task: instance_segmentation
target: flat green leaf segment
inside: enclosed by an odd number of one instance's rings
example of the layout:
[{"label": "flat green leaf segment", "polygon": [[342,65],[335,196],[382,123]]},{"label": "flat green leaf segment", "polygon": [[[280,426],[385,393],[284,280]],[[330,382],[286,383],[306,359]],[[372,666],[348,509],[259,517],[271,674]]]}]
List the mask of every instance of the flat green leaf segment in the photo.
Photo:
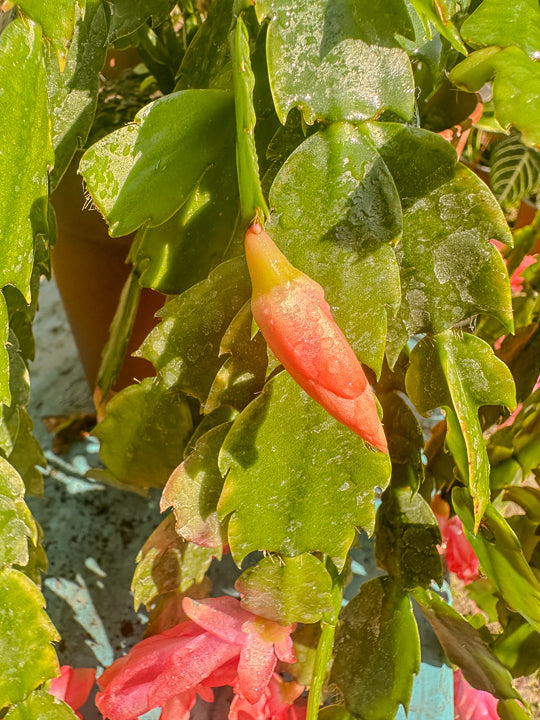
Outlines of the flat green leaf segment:
[{"label": "flat green leaf segment", "polygon": [[46,221],[48,186],[47,177],[48,167],[53,165],[54,159],[51,143],[44,68],[41,53],[41,32],[39,26],[17,19],[9,24],[0,36],[0,89],[0,126],[3,134],[0,161],[0,289],[11,283],[30,301],[30,282],[33,264],[34,234],[40,231],[46,233]]},{"label": "flat green leaf segment", "polygon": [[457,11],[455,0],[410,0],[411,4],[416,11],[423,23],[428,37],[432,37],[429,28],[429,24],[432,23],[442,36],[447,39],[456,50],[462,54],[467,55],[467,50],[461,39],[458,31],[451,18]]},{"label": "flat green leaf segment", "polygon": [[222,337],[236,314],[251,295],[251,283],[244,258],[237,258],[221,264],[207,278],[165,305],[159,314],[163,321],[149,334],[138,353],[154,364],[166,386],[175,387],[205,402],[217,372],[225,360],[220,351]]},{"label": "flat green leaf segment", "polygon": [[406,378],[407,393],[419,412],[424,413],[439,406],[445,407],[449,429],[447,441],[463,479],[469,483],[469,489],[474,501],[476,522],[479,522],[489,501],[489,462],[477,410],[484,405],[504,405],[510,408],[515,407],[515,389],[511,373],[503,362],[497,358],[489,345],[471,334],[448,331],[433,337],[427,337],[417,344],[411,353],[411,362]]},{"label": "flat green leaf segment", "polygon": [[94,434],[101,440],[100,455],[108,471],[95,470],[92,475],[116,485],[144,491],[151,487],[162,487],[177,464],[192,430],[191,413],[185,395],[174,389],[168,389],[156,379],[148,378],[138,384],[129,386],[119,393],[109,402],[105,419],[97,425]]},{"label": "flat green leaf segment", "polygon": [[230,423],[223,423],[203,434],[196,442],[194,449],[172,473],[162,495],[161,510],[173,507],[177,533],[186,539],[205,547],[221,547],[226,537],[217,516],[217,505],[224,481],[218,466],[218,455],[224,440],[230,427]]},{"label": "flat green leaf segment", "polygon": [[25,486],[17,471],[4,459],[0,457],[0,567],[13,564],[26,566],[29,561],[29,540],[36,546],[38,541],[38,533],[36,524],[24,500]]},{"label": "flat green leaf segment", "polygon": [[390,577],[372,579],[363,584],[358,595],[352,599],[343,612],[336,636],[335,647],[335,657],[331,677],[343,693],[346,705],[350,712],[366,720],[385,720],[395,717],[400,704],[407,710],[412,689],[414,677],[420,670],[420,645],[417,627],[409,598]]},{"label": "flat green leaf segment", "polygon": [[40,684],[58,674],[58,664],[52,642],[60,639],[43,609],[45,603],[42,595],[33,582],[17,570],[5,568],[0,573],[0,708],[22,701]]},{"label": "flat green leaf segment", "polygon": [[269,213],[262,191],[259,173],[259,167],[255,142],[255,133],[256,115],[253,103],[253,92],[255,85],[255,78],[251,65],[249,35],[241,16],[238,16],[232,42],[233,46],[232,58],[237,136],[237,144],[236,148],[241,210],[241,216],[244,222],[248,222],[254,218],[258,211],[262,214],[261,220],[267,217]]},{"label": "flat green leaf segment", "polygon": [[0,403],[11,404],[11,394],[9,382],[9,354],[6,345],[9,334],[9,314],[4,295],[0,291]]},{"label": "flat green leaf segment", "polygon": [[196,283],[206,279],[211,270],[222,261],[229,250],[237,227],[239,208],[238,186],[234,143],[225,147],[221,154],[196,183],[183,205],[170,219],[158,227],[141,229],[130,251],[130,259],[143,287],[150,287],[166,294],[180,294]]},{"label": "flat green leaf segment", "polygon": [[219,464],[226,481],[217,511],[223,520],[230,515],[228,534],[232,555],[238,564],[250,551],[263,549],[286,556],[318,551],[329,555],[341,565],[354,537],[354,526],[373,529],[374,517],[373,491],[376,486],[385,487],[389,480],[390,464],[388,456],[371,450],[363,441],[334,419],[322,408],[307,396],[287,373],[283,372],[265,386],[263,393],[251,403],[236,420],[222,447]]},{"label": "flat green leaf segment", "polygon": [[300,109],[306,122],[352,120],[361,121],[378,116],[385,110],[390,110],[407,120],[413,115],[414,84],[410,62],[405,52],[396,46],[395,33],[410,35],[413,30],[404,3],[399,0],[382,0],[330,3],[325,0],[258,0],[256,10],[260,19],[271,17],[267,40],[268,73],[276,110],[282,124],[293,106]]},{"label": "flat green leaf segment", "polygon": [[540,91],[540,64],[535,60],[531,60],[525,51],[515,46],[506,47],[490,46],[477,51],[453,68],[449,75],[450,79],[455,85],[471,92],[477,92],[486,83],[492,80],[495,117],[503,128],[514,126],[521,132],[523,142],[532,146],[540,146],[540,108],[538,102]]},{"label": "flat green leaf segment", "polygon": [[216,551],[195,545],[179,537],[175,530],[174,515],[170,514],[160,524],[142,547],[137,557],[137,567],[134,574],[131,588],[134,593],[135,610],[143,603],[148,609],[159,596],[167,592],[177,590],[184,592],[195,583],[202,581]]},{"label": "flat green leaf segment", "polygon": [[21,10],[33,20],[41,25],[44,37],[50,40],[58,56],[58,65],[63,69],[67,52],[74,34],[76,18],[76,0],[55,0],[55,2],[43,2],[43,0],[17,0],[15,4],[19,6]]},{"label": "flat green leaf segment", "polygon": [[74,720],[78,717],[68,705],[53,696],[45,690],[37,690],[30,695],[22,702],[11,708],[5,717],[8,720]]},{"label": "flat green leaf segment", "polygon": [[319,622],[324,614],[332,611],[332,580],[323,563],[313,555],[303,554],[296,557],[283,559],[270,557],[264,558],[257,566],[247,569],[236,582],[235,587],[241,593],[243,607],[256,614],[286,625],[296,622],[309,623]]},{"label": "flat green leaf segment", "polygon": [[499,203],[504,206],[509,206],[533,194],[534,190],[540,185],[540,153],[521,142],[518,134],[513,133],[496,144],[490,157],[490,186]]},{"label": "flat green leaf segment", "polygon": [[419,605],[421,611],[431,625],[449,660],[459,666],[468,682],[474,687],[490,693],[499,698],[506,699],[520,697],[512,686],[510,674],[482,639],[478,631],[461,615],[432,591],[418,588],[411,593]]},{"label": "flat green leaf segment", "polygon": [[107,44],[111,44],[118,39],[134,32],[145,23],[149,18],[156,25],[166,19],[173,3],[168,0],[105,0],[105,4],[108,6],[110,14],[109,23],[109,33],[107,39]]},{"label": "flat green leaf segment", "polygon": [[361,361],[380,373],[385,348],[388,318],[396,311],[400,301],[399,272],[394,252],[390,244],[399,241],[402,226],[401,207],[394,183],[386,166],[373,144],[353,126],[347,123],[338,123],[310,137],[290,156],[274,180],[270,193],[270,205],[275,210],[266,229],[291,262],[322,285],[336,320]]},{"label": "flat green leaf segment", "polygon": [[496,317],[507,329],[512,330],[512,315],[510,291],[506,270],[500,255],[488,240],[495,238],[506,244],[511,244],[511,236],[501,209],[493,196],[481,180],[461,164],[456,164],[455,152],[448,142],[431,132],[388,123],[369,123],[362,127],[375,144],[394,179],[403,207],[403,241],[396,249],[401,273],[402,295],[401,308],[389,331],[389,361],[392,366],[410,335],[426,332],[436,334],[480,312]]},{"label": "flat green leaf segment", "polygon": [[[107,29],[106,14],[101,0],[86,0],[84,18],[78,8],[74,35],[66,59],[65,67],[61,73],[56,57],[45,44],[44,51],[47,73],[47,87],[52,128],[52,137],[55,154],[55,166],[51,175],[51,184],[53,191],[60,180],[77,150],[83,147],[87,139],[94,117],[97,101],[99,85],[99,73],[105,63]],[[53,4],[47,3],[47,7]]]},{"label": "flat green leaf segment", "polygon": [[476,10],[465,20],[460,29],[463,39],[474,48],[493,46],[505,47],[512,46],[520,47],[532,60],[538,60],[540,49],[540,9],[537,0],[519,0],[509,3],[504,0],[484,0]]},{"label": "flat green leaf segment", "polygon": [[536,631],[540,632],[540,583],[526,560],[521,546],[515,534],[506,521],[491,504],[487,507],[484,520],[477,534],[474,534],[474,522],[471,504],[464,489],[455,488],[452,494],[453,505],[463,523],[465,533],[477,556],[481,566],[509,606],[524,617],[532,625]]},{"label": "flat green leaf segment", "polygon": [[144,224],[154,227],[166,222],[187,200],[203,174],[222,152],[224,146],[232,140],[234,129],[233,99],[230,93],[218,90],[187,90],[168,95],[149,104],[136,115],[134,122],[111,133],[91,147],[81,159],[80,169],[94,202],[109,224],[109,231],[112,237],[126,235]]},{"label": "flat green leaf segment", "polygon": [[427,502],[418,494],[413,496],[410,488],[395,488],[391,486],[383,493],[382,501],[377,513],[375,555],[378,566],[388,571],[403,589],[411,589],[418,586],[428,587],[432,579],[442,586],[442,563],[436,545],[442,542],[437,522]]}]

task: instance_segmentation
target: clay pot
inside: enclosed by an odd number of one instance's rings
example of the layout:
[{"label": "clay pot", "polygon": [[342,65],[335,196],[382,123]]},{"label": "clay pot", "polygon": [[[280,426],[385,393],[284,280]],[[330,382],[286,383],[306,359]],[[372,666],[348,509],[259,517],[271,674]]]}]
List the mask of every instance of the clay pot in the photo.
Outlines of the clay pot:
[{"label": "clay pot", "polygon": [[[114,239],[109,237],[106,223],[96,210],[86,209],[82,178],[77,173],[78,160],[76,157],[52,197],[52,202],[57,215],[58,231],[57,242],[52,252],[53,272],[89,384],[94,387],[100,363],[102,350],[108,339],[109,327],[114,315],[122,288],[131,270],[125,262],[133,236]],[[120,389],[135,381],[154,374],[153,366],[144,359],[131,357],[131,353],[138,348],[147,334],[157,322],[153,315],[163,304],[165,298],[162,294],[143,288],[138,314],[126,355],[115,389]]]}]

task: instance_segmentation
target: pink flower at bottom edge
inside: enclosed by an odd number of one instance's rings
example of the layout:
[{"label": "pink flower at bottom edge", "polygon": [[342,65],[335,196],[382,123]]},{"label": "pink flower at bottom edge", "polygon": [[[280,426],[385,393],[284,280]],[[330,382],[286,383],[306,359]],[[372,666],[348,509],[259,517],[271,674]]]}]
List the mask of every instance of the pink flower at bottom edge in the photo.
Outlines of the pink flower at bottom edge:
[{"label": "pink flower at bottom edge", "polygon": [[86,701],[94,684],[96,671],[94,668],[73,668],[67,664],[60,667],[60,676],[52,680],[49,692],[55,697],[63,701],[67,704],[74,710],[76,715],[82,720],[82,716],[77,711]]},{"label": "pink flower at bottom edge", "polygon": [[478,690],[472,687],[464,678],[461,670],[454,671],[454,720],[499,720],[497,709],[498,700],[488,692]]},{"label": "pink flower at bottom edge", "polygon": [[303,720],[306,710],[305,705],[301,703],[295,704],[305,688],[294,681],[286,682],[278,674],[274,673],[267,687],[257,702],[253,704],[248,702],[242,695],[238,688],[231,704],[228,720]]}]

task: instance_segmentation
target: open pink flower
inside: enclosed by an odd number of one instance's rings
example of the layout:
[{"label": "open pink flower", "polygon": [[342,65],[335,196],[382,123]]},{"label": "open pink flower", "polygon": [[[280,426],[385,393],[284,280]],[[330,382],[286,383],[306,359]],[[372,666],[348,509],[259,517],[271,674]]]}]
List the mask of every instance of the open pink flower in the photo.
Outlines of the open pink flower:
[{"label": "open pink flower", "polygon": [[464,678],[461,670],[457,669],[454,673],[454,720],[500,720],[497,711],[498,700],[488,692],[478,690],[472,687]]},{"label": "open pink flower", "polygon": [[251,306],[254,318],[270,348],[296,382],[334,417],[376,448],[387,453],[387,444],[372,391],[360,363],[342,332],[335,322],[320,285],[292,265],[258,223],[254,223],[245,235],[246,257],[253,287]]},{"label": "open pink flower", "polygon": [[77,711],[86,701],[95,681],[96,670],[92,668],[73,668],[67,665],[60,666],[60,676],[52,680],[50,688],[50,693],[67,704],[74,710],[76,715],[82,720],[82,716]]},{"label": "open pink flower", "polygon": [[436,495],[432,502],[432,507],[438,522],[442,538],[441,552],[444,556],[448,570],[456,574],[461,580],[467,583],[477,578],[479,563],[472,547],[464,535],[462,523],[457,515],[449,518],[450,509],[448,503]]},{"label": "open pink flower", "polygon": [[246,700],[253,704],[259,701],[270,681],[278,659],[293,663],[295,659],[290,634],[295,626],[283,627],[277,623],[261,618],[242,608],[239,601],[229,596],[198,601],[184,598],[183,607],[190,620],[185,621],[170,629],[141,641],[126,656],[119,659],[104,672],[98,681],[101,691],[96,698],[96,705],[105,718],[112,720],[132,720],[155,707],[163,708],[161,720],[187,720],[197,695],[210,703],[214,697],[211,688],[226,685],[235,686]]},{"label": "open pink flower", "polygon": [[278,674],[274,673],[267,687],[257,703],[251,705],[240,693],[236,694],[231,704],[228,720],[304,720],[306,712],[306,703],[295,703],[305,688],[294,681],[286,682]]}]

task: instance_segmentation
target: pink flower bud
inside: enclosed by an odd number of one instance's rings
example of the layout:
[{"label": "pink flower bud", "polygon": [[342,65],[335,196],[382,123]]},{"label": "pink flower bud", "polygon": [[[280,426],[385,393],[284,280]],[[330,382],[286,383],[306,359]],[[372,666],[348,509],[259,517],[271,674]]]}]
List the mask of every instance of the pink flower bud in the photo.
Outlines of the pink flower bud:
[{"label": "pink flower bud", "polygon": [[387,443],[377,410],[375,399],[361,365],[341,330],[334,321],[320,285],[292,265],[258,223],[254,223],[245,235],[246,258],[252,282],[253,291],[251,304],[254,318],[272,351],[302,389],[339,421],[369,443],[383,452],[387,452]]}]

